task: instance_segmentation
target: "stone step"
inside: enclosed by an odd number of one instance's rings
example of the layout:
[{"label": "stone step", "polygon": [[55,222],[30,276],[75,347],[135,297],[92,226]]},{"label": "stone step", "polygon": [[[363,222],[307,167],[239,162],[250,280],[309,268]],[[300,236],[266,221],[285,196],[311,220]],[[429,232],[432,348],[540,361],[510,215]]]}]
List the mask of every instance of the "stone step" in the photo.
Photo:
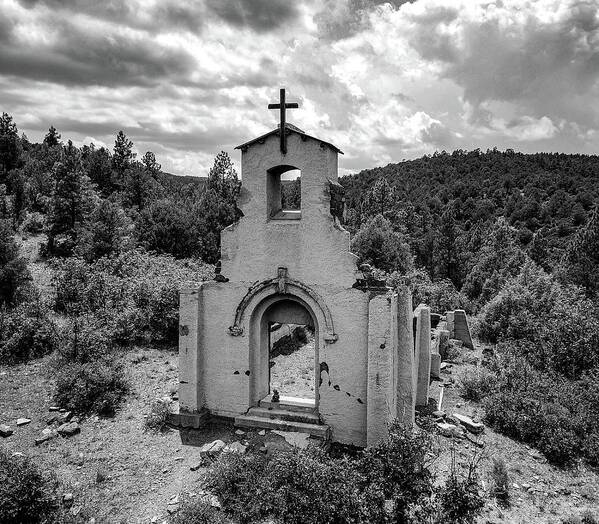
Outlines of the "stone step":
[{"label": "stone step", "polygon": [[235,417],[235,426],[238,427],[273,429],[284,431],[291,431],[307,433],[312,436],[327,439],[329,438],[329,426],[318,424],[311,424],[307,423],[266,418],[258,416],[246,415]]},{"label": "stone step", "polygon": [[275,408],[259,407],[251,408],[248,413],[249,415],[273,419],[279,419],[294,422],[300,422],[312,424],[319,424],[320,422],[318,415],[309,412],[297,411],[286,409],[282,406]]},{"label": "stone step", "polygon": [[314,400],[306,399],[295,397],[281,396],[279,402],[271,402],[271,395],[269,395],[260,401],[260,406],[263,407],[277,409],[283,409],[291,411],[297,411],[313,413],[316,408]]}]

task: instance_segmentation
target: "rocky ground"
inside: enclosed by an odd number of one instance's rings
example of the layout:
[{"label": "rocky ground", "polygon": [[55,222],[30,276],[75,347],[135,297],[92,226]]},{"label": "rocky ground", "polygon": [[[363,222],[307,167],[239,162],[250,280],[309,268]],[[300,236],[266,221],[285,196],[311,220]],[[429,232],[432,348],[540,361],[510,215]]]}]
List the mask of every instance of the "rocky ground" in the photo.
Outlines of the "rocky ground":
[{"label": "rocky ground", "polygon": [[270,370],[271,391],[277,389],[282,396],[288,396],[313,399],[315,395],[314,390],[314,371],[315,367],[314,344],[314,339],[311,334],[308,343],[289,355],[278,355],[270,360],[274,363]]}]

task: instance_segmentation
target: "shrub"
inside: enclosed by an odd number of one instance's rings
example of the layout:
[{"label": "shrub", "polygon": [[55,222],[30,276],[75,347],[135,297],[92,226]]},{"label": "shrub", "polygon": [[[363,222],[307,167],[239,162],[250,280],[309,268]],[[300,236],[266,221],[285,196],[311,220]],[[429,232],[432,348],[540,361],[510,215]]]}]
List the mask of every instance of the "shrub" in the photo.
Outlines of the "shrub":
[{"label": "shrub", "polygon": [[[532,444],[545,454],[550,462],[560,465],[569,465],[579,457],[585,458],[590,464],[596,464],[597,456],[594,445],[597,441],[596,421],[599,416],[599,393],[595,387],[592,377],[596,375],[596,370],[585,373],[577,380],[568,380],[559,374],[536,371],[523,357],[507,353],[496,369],[500,370],[498,391],[485,399],[485,421],[499,431],[511,437]],[[508,352],[506,348],[499,348],[503,352]]]},{"label": "shrub", "polygon": [[131,251],[112,258],[102,258],[91,265],[80,259],[67,259],[56,264],[54,283],[56,291],[55,309],[60,312],[68,312],[74,315],[93,313],[101,317],[106,324],[110,326],[115,342],[123,343],[156,341],[174,343],[178,336],[178,317],[179,291],[182,287],[212,277],[213,268],[195,260],[176,260],[172,257],[154,255],[139,251]]},{"label": "shrub", "polygon": [[442,522],[454,524],[467,524],[474,523],[476,519],[483,509],[485,500],[480,491],[480,485],[477,472],[477,461],[476,457],[470,462],[466,476],[458,473],[455,461],[455,449],[452,448],[452,458],[450,474],[440,492],[440,503],[442,510],[443,518]]},{"label": "shrub", "polygon": [[233,522],[224,515],[222,511],[212,507],[206,502],[200,499],[194,498],[195,499],[185,498],[182,502],[180,509],[171,521],[174,524],[233,524]]},{"label": "shrub", "polygon": [[95,317],[80,317],[72,320],[60,342],[56,364],[56,385],[54,397],[57,404],[69,410],[80,413],[94,412],[103,415],[112,416],[130,388],[125,368],[120,356],[116,355],[112,347],[110,337]]},{"label": "shrub", "polygon": [[[412,298],[414,306],[423,303],[430,307],[432,311],[441,313],[458,309],[464,309],[468,312],[471,312],[471,305],[465,295],[464,295],[457,290],[451,280],[444,279],[433,282],[424,269],[414,269],[406,275],[412,294]],[[394,273],[388,278],[390,285],[395,286],[400,275]]]},{"label": "shrub", "polygon": [[404,235],[393,230],[390,222],[380,214],[365,222],[352,240],[351,247],[353,252],[360,257],[362,262],[370,264],[379,269],[390,272],[395,271],[405,273],[413,267],[413,257]]},{"label": "shrub", "polygon": [[30,280],[30,275],[26,265],[26,261],[20,256],[18,247],[13,237],[13,233],[9,220],[0,220],[0,304],[9,305],[14,305],[17,301],[19,293]]},{"label": "shrub", "polygon": [[497,379],[495,374],[482,367],[478,367],[474,368],[470,367],[465,369],[460,375],[459,379],[460,381],[461,394],[464,399],[479,402],[490,394],[495,391]]},{"label": "shrub", "polygon": [[34,463],[27,458],[19,456],[9,456],[7,452],[0,447],[0,522],[8,524],[31,523],[49,523],[54,521],[59,509],[57,494],[58,484],[54,476],[43,474]]},{"label": "shrub", "polygon": [[369,484],[379,486],[386,498],[392,499],[394,503],[396,516],[401,520],[407,513],[410,504],[415,503],[423,494],[428,495],[432,492],[434,478],[430,470],[430,466],[434,458],[430,452],[432,444],[431,437],[425,432],[414,433],[398,423],[394,423],[390,426],[388,438],[364,451],[358,463],[358,468]]},{"label": "shrub", "polygon": [[309,449],[303,451],[279,453],[269,460],[256,455],[244,456],[226,453],[219,458],[207,476],[206,485],[212,492],[218,493],[223,509],[239,522],[252,522],[269,518],[291,524],[316,523],[334,523],[380,521],[383,516],[383,495],[375,490],[363,490],[363,478],[348,459],[332,459],[319,449]]},{"label": "shrub", "polygon": [[146,428],[154,430],[162,430],[166,428],[171,410],[171,399],[167,397],[153,401],[150,407],[150,412],[145,420],[145,424]]},{"label": "shrub", "polygon": [[502,503],[505,504],[509,501],[509,477],[507,468],[504,460],[500,458],[493,458],[493,466],[491,472],[491,488],[493,496]]},{"label": "shrub", "polygon": [[56,325],[48,315],[46,304],[41,300],[24,303],[11,310],[0,309],[0,360],[9,363],[21,362],[40,357],[50,353],[58,346],[58,337]]},{"label": "shrub", "polygon": [[120,362],[116,363],[106,357],[98,361],[85,363],[75,362],[63,366],[57,374],[54,398],[57,404],[69,410],[79,413],[97,413],[101,415],[112,416],[129,390],[129,383],[126,377],[124,367]]},{"label": "shrub", "polygon": [[41,213],[33,211],[34,212],[28,212],[26,213],[22,223],[22,228],[24,232],[35,235],[40,234],[44,230],[45,226],[45,216]]}]

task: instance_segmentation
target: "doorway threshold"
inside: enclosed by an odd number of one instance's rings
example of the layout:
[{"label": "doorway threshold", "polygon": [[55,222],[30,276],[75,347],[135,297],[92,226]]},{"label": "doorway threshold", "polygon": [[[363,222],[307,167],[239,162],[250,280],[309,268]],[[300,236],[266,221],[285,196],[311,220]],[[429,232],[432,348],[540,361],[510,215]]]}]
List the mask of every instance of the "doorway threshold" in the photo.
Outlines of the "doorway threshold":
[{"label": "doorway threshold", "polygon": [[280,396],[279,402],[272,402],[272,396],[270,393],[260,401],[260,406],[271,409],[286,409],[292,411],[316,412],[316,403],[314,399],[310,399],[288,396]]}]

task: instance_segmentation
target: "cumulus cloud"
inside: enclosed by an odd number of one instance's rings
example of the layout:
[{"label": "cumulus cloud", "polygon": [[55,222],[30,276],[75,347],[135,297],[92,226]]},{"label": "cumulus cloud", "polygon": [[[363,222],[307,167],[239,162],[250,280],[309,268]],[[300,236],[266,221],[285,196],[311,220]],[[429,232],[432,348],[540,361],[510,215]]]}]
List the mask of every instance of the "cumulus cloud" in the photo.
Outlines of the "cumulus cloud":
[{"label": "cumulus cloud", "polygon": [[599,131],[599,6],[595,0],[455,0],[380,1],[376,0],[207,0],[185,3],[174,0],[106,0],[0,0],[0,102],[32,140],[41,139],[51,123],[66,137],[81,143],[89,139],[112,146],[116,132],[123,128],[141,153],[152,149],[165,169],[178,173],[205,174],[215,153],[224,148],[236,158],[233,147],[276,126],[277,115],[265,107],[277,99],[279,86],[286,86],[289,98],[300,102],[300,109],[289,112],[289,119],[311,134],[335,143],[346,153],[340,164],[344,173],[443,149],[495,147],[531,151],[542,149],[594,152]]}]

